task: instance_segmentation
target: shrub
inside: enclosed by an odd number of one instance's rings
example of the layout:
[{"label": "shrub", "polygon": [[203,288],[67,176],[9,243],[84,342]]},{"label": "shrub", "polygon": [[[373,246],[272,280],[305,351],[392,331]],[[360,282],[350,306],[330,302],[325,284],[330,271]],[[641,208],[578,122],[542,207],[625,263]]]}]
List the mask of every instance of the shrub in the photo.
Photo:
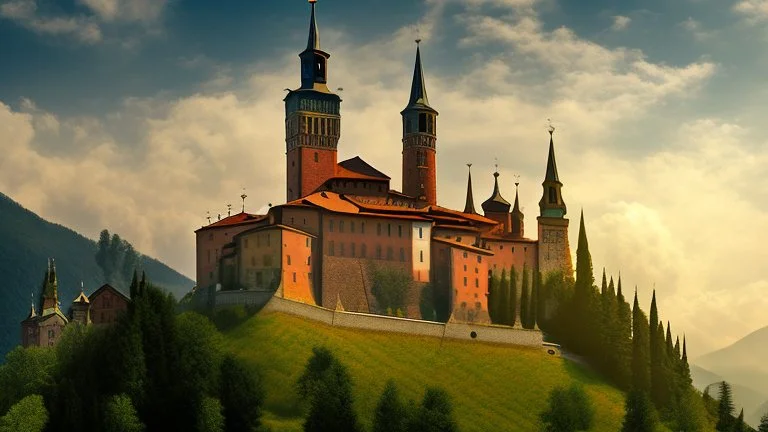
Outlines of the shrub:
[{"label": "shrub", "polygon": [[574,384],[568,388],[558,387],[552,390],[549,397],[549,404],[547,410],[541,414],[542,421],[547,431],[560,432],[567,432],[588,430],[591,426],[594,415],[594,408],[583,387],[578,384]]}]

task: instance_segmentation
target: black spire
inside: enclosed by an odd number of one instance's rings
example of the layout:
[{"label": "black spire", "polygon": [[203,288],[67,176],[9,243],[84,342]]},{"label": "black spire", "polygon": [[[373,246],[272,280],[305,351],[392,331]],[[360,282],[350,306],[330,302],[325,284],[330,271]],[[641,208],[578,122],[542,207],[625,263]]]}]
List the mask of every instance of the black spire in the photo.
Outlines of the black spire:
[{"label": "black spire", "polygon": [[499,189],[498,181],[499,173],[494,171],[494,175],[495,181],[494,190],[492,196],[482,204],[483,212],[508,213],[511,206],[509,202],[504,199],[501,195]]},{"label": "black spire", "polygon": [[554,149],[553,138],[554,128],[550,128],[549,132],[550,134],[550,139],[548,159],[545,180],[546,181],[560,182],[558,173],[557,168]]},{"label": "black spire", "polygon": [[320,51],[320,41],[318,29],[316,21],[315,10],[315,6],[316,0],[310,0],[311,6],[311,14],[310,21],[309,34],[307,46],[306,50],[309,51],[315,50]]},{"label": "black spire", "polygon": [[407,108],[405,109],[417,107],[432,109],[429,105],[420,53],[420,45],[419,47],[420,40],[417,40],[417,50],[410,96]]},{"label": "black spire", "polygon": [[468,168],[468,178],[467,191],[466,202],[465,206],[464,213],[472,214],[476,214],[474,205],[472,188],[471,171],[471,163],[467,164]]},{"label": "black spire", "polygon": [[515,182],[515,198],[511,218],[512,229],[511,230],[513,237],[517,237],[520,238],[524,236],[524,216],[519,206],[519,201],[518,192],[519,182]]}]

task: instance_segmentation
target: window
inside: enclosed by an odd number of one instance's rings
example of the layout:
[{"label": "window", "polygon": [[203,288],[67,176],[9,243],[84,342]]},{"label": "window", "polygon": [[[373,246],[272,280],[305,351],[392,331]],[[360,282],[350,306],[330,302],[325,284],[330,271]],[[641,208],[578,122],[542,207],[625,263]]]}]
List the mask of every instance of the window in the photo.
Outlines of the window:
[{"label": "window", "polygon": [[377,223],[377,235],[381,236],[381,223]]},{"label": "window", "polygon": [[402,225],[398,225],[398,237],[402,237]]},{"label": "window", "polygon": [[[463,258],[467,258],[468,257],[468,253],[466,252],[463,253]],[[465,269],[466,271],[466,268]]]},{"label": "window", "polygon": [[287,255],[287,265],[291,265],[291,259],[290,255]]},{"label": "window", "polygon": [[[475,287],[478,288],[479,286],[479,280],[477,277],[475,280]],[[477,295],[478,294],[474,295],[477,296]]]},{"label": "window", "polygon": [[329,220],[329,232],[334,232],[334,222],[333,220]]},{"label": "window", "polygon": [[310,238],[306,237],[308,238],[305,239],[306,247],[310,247]]},{"label": "window", "polygon": [[423,237],[423,228],[421,227],[420,226],[418,230],[419,234],[419,238],[422,239]]},{"label": "window", "polygon": [[555,187],[550,186],[548,189],[549,197],[549,203],[552,204],[557,204],[557,195]]},{"label": "window", "polygon": [[405,252],[404,248],[401,247],[400,250],[400,261],[403,262],[405,261]]},{"label": "window", "polygon": [[311,256],[310,256],[308,257],[307,258],[307,265],[311,265]]},{"label": "window", "polygon": [[463,284],[466,288],[467,284],[467,277],[464,277],[463,280]]},{"label": "window", "polygon": [[482,262],[482,256],[477,256],[477,262],[480,263]]},{"label": "window", "polygon": [[350,246],[350,253],[353,258],[356,256],[356,247],[355,243],[351,243]]},{"label": "window", "polygon": [[463,269],[466,273],[467,269],[467,265],[465,263],[463,266]]},{"label": "window", "polygon": [[391,246],[387,248],[387,260],[393,260],[393,249]]},{"label": "window", "polygon": [[514,247],[512,247],[511,252],[514,253]]},{"label": "window", "polygon": [[294,284],[297,280],[296,275],[296,272],[293,272],[292,276]]},{"label": "window", "polygon": [[340,221],[339,222],[339,232],[344,232],[344,221],[342,220]]},{"label": "window", "polygon": [[290,222],[292,226],[294,223],[294,217],[291,217]]},{"label": "window", "polygon": [[333,241],[329,241],[328,248],[328,253],[330,256],[334,256],[335,254],[335,246]]},{"label": "window", "polygon": [[367,252],[366,244],[362,244],[361,247],[361,252],[360,254],[362,258],[366,258]]},{"label": "window", "polygon": [[420,250],[420,262],[424,263],[424,257],[423,250]]},{"label": "window", "polygon": [[427,114],[425,113],[420,113],[419,116],[419,128],[418,132],[427,132]]}]

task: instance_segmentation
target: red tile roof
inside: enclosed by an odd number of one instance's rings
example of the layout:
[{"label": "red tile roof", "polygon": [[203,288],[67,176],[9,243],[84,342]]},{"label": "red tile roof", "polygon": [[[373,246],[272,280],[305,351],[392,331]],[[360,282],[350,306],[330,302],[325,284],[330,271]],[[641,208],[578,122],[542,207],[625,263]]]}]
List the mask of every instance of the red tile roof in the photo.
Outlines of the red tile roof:
[{"label": "red tile roof", "polygon": [[363,175],[380,179],[381,180],[390,180],[390,177],[377,170],[358,156],[338,163],[338,169],[342,169]]},{"label": "red tile roof", "polygon": [[195,231],[196,232],[222,227],[241,225],[260,222],[268,216],[264,215],[258,215],[241,212],[237,214],[230,216],[203,227]]}]

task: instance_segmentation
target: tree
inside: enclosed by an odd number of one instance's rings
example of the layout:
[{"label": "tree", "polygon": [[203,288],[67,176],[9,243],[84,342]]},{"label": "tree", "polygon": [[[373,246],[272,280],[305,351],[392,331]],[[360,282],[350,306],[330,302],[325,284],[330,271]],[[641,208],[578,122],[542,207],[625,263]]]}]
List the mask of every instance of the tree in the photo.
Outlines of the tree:
[{"label": "tree", "polygon": [[49,416],[44,404],[43,397],[39,395],[30,395],[25,397],[11,407],[9,411],[2,417],[0,417],[0,432],[42,432],[47,424]]},{"label": "tree", "polygon": [[405,432],[407,424],[407,411],[400,398],[394,381],[390,379],[386,384],[377,406],[374,416],[373,429],[374,432]]},{"label": "tree", "polygon": [[261,423],[261,410],[264,400],[264,392],[261,379],[259,375],[246,367],[243,363],[232,356],[228,354],[221,363],[221,377],[219,393],[224,415],[227,432],[246,432],[251,431],[259,427]]},{"label": "tree", "polygon": [[510,277],[506,288],[507,294],[507,302],[505,307],[507,319],[507,325],[511,326],[515,326],[518,316],[519,310],[517,302],[517,272],[513,265],[510,270]]},{"label": "tree", "polygon": [[452,414],[452,407],[449,396],[443,389],[434,387],[428,387],[425,392],[423,399],[419,407],[415,411],[411,417],[408,426],[408,431],[431,432],[453,432],[457,431],[457,426]]},{"label": "tree", "polygon": [[747,427],[744,421],[744,413],[743,408],[742,408],[739,415],[734,424],[733,429],[732,427],[733,432],[745,432],[747,431]]},{"label": "tree", "polygon": [[644,313],[640,308],[636,291],[635,291],[632,326],[633,330],[632,345],[632,385],[635,390],[646,393],[650,391],[650,360],[648,351],[649,349],[649,325],[646,317]]},{"label": "tree", "polygon": [[393,310],[405,308],[405,298],[413,278],[404,271],[384,266],[376,266],[372,271],[372,284],[371,291],[376,299],[380,314],[389,309]]},{"label": "tree", "polygon": [[522,327],[527,329],[534,328],[530,321],[530,310],[529,287],[530,284],[527,264],[524,264],[522,274],[521,292],[520,311],[520,319]]},{"label": "tree", "polygon": [[557,387],[550,392],[547,409],[541,414],[541,418],[547,431],[558,432],[584,431],[589,429],[592,424],[595,410],[582,385],[574,384],[568,388]]},{"label": "tree", "polygon": [[601,323],[598,303],[594,283],[594,276],[591,255],[589,251],[588,243],[584,220],[583,210],[581,214],[577,252],[576,278],[572,306],[566,328],[569,330],[567,339],[568,343],[577,353],[595,358],[600,350],[599,327]]},{"label": "tree", "polygon": [[351,380],[345,367],[337,361],[333,361],[328,369],[322,372],[311,395],[310,410],[304,424],[304,430],[310,432],[332,431],[347,432],[356,432],[361,430],[353,406],[353,399],[351,385]]},{"label": "tree", "polygon": [[145,429],[144,425],[139,418],[137,413],[130,398],[124,394],[111,396],[106,402],[104,412],[104,431],[109,432],[143,432]]},{"label": "tree", "polygon": [[6,355],[5,364],[0,366],[0,414],[4,413],[12,406],[25,397],[34,394],[43,394],[53,383],[54,379],[53,375],[56,364],[55,351],[47,348],[33,347],[25,348],[18,346]]},{"label": "tree", "polygon": [[492,273],[489,277],[488,285],[489,283],[488,301],[489,315],[492,323],[496,324],[500,324],[499,308],[500,296],[501,295],[500,290],[501,281],[499,277]]},{"label": "tree", "polygon": [[730,386],[726,381],[722,381],[719,387],[720,395],[718,405],[718,419],[716,429],[723,432],[730,431],[733,421],[733,416],[734,406],[732,396],[732,391]]},{"label": "tree", "polygon": [[617,309],[618,346],[616,348],[617,355],[619,359],[616,366],[617,370],[616,381],[620,388],[629,389],[631,385],[632,379],[631,365],[632,359],[632,314],[630,306],[623,295],[621,279],[619,275],[617,286],[617,296],[616,294]]},{"label": "tree", "polygon": [[498,323],[504,325],[510,325],[509,320],[510,286],[507,274],[506,269],[502,269],[502,271],[499,283],[499,292],[497,316],[498,316]]},{"label": "tree", "polygon": [[622,428],[622,432],[654,432],[658,422],[652,405],[646,393],[638,390],[633,390],[627,396],[625,408],[625,416]]},{"label": "tree", "polygon": [[225,424],[221,404],[218,399],[210,397],[203,397],[200,402],[197,414],[197,423],[196,432],[223,432]]},{"label": "tree", "polygon": [[760,424],[758,428],[758,432],[768,432],[768,412],[761,417]]}]

